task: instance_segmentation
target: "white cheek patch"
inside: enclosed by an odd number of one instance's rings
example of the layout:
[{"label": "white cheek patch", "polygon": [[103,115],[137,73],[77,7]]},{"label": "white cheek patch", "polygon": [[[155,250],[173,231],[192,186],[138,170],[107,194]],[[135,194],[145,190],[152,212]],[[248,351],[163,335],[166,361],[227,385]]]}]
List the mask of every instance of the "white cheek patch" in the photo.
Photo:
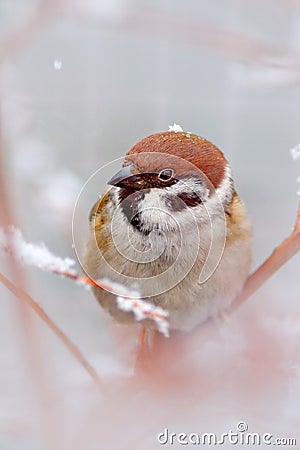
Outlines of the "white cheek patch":
[{"label": "white cheek patch", "polygon": [[[190,178],[185,180],[180,180],[175,184],[171,186],[166,188],[165,190],[176,195],[180,195],[184,192],[192,192],[198,195],[200,199],[204,202],[210,200],[209,195],[209,189],[205,187],[203,182],[194,178]],[[227,164],[225,168],[225,172],[224,177],[218,188],[215,189],[215,193],[223,205],[226,206],[231,202],[234,190],[233,185],[230,166]]]},{"label": "white cheek patch", "polygon": [[189,192],[194,193],[198,195],[200,200],[203,202],[207,200],[209,196],[209,190],[204,186],[203,182],[194,178],[188,178],[184,180],[180,180],[175,184],[169,187],[165,188],[166,191],[175,195],[179,195],[183,193],[187,193],[188,194]]},{"label": "white cheek patch", "polygon": [[225,168],[225,174],[223,179],[220,185],[216,190],[215,192],[224,206],[225,207],[231,202],[233,195],[234,188],[233,185],[233,181],[231,175],[231,170],[229,165],[227,164]]},{"label": "white cheek patch", "polygon": [[[233,184],[229,164],[225,169],[225,175],[220,185],[211,196],[209,190],[202,181],[192,177],[184,180],[180,180],[174,185],[163,188],[153,188],[145,190],[144,197],[140,201],[135,204],[135,214],[138,214],[139,225],[141,230],[148,231],[155,229],[163,231],[174,231],[178,229],[179,222],[188,224],[191,220],[191,214],[203,223],[209,221],[208,216],[219,216],[231,201],[233,193]],[[193,195],[195,199],[199,198],[199,205],[195,204],[189,208],[181,198],[182,194]],[[119,188],[114,188],[112,194],[115,206],[120,204],[119,197]],[[179,203],[172,202],[172,196]]]},{"label": "white cheek patch", "polygon": [[[178,198],[178,201],[182,203],[183,207],[181,210],[177,211],[170,208],[169,198],[171,189],[169,189],[167,193],[165,189],[151,189],[145,196],[139,207],[139,213],[144,230],[155,229],[165,232],[183,232],[184,229],[197,226],[197,223],[209,222],[209,220],[205,203],[200,203],[196,206],[191,208],[185,205],[184,201]],[[201,186],[201,191],[198,195],[203,198],[203,186]],[[205,189],[205,193],[208,197],[208,190]],[[172,192],[174,196],[176,195]]]},{"label": "white cheek patch", "polygon": [[166,203],[164,198],[164,194],[161,189],[156,188],[152,188],[149,192],[146,193],[144,199],[140,203],[139,207],[139,211],[142,223],[145,229],[157,228],[163,231],[175,231],[178,227],[173,215]]}]

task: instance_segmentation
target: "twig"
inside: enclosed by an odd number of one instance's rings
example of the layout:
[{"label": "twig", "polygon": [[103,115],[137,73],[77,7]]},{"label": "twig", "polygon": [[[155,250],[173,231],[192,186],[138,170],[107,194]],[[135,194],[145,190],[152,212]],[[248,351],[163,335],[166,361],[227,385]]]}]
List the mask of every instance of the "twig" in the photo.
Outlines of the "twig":
[{"label": "twig", "polygon": [[46,271],[60,275],[74,280],[79,284],[88,287],[93,286],[108,291],[116,296],[115,301],[119,309],[127,313],[132,313],[137,321],[141,321],[146,319],[154,321],[158,330],[167,337],[169,334],[168,312],[153,304],[140,298],[139,292],[126,286],[108,279],[93,280],[87,276],[80,276],[73,268],[75,261],[70,258],[62,258],[55,255],[43,244],[38,245],[26,242],[23,237],[20,231],[11,226],[0,230],[0,249],[11,256],[15,260],[24,264],[32,265]]},{"label": "twig", "polygon": [[72,342],[65,334],[52,320],[36,301],[28,294],[22,289],[15,285],[7,278],[0,272],[0,281],[16,296],[23,302],[25,302],[52,330],[56,335],[64,344],[73,355],[78,362],[80,363],[93,379],[99,387],[102,387],[103,385],[96,371],[85,358],[78,348]]},{"label": "twig", "polygon": [[167,337],[169,336],[168,312],[159,307],[139,298],[133,298],[130,291],[124,286],[105,279],[96,281],[86,276],[80,276],[73,271],[62,271],[52,270],[52,272],[71,279],[75,280],[78,284],[97,287],[104,290],[115,293],[118,308],[124,311],[133,313],[137,321],[148,319],[155,322],[158,330],[160,333]]},{"label": "twig", "polygon": [[248,299],[256,291],[279,269],[289,260],[300,251],[300,203],[298,209],[296,223],[292,233],[281,243],[255,272],[248,277],[243,289],[230,308],[229,312],[233,311]]},{"label": "twig", "polygon": [[[24,302],[18,302],[15,313],[18,321],[18,326],[22,337],[20,343],[26,356],[26,361],[30,371],[30,382],[40,406],[49,404],[51,394],[49,389],[50,385],[49,365],[50,355],[47,356],[47,362],[42,346],[39,331],[34,322],[32,315]],[[5,226],[12,223],[18,223],[13,210],[13,204],[9,194],[9,184],[6,179],[5,165],[4,156],[5,152],[2,133],[2,118],[0,113],[0,209],[1,225]],[[52,445],[56,446],[54,429],[56,429],[56,417],[50,410],[46,408],[41,409],[43,416],[42,425],[42,431],[45,435],[45,442],[46,448],[50,449]],[[26,289],[27,281],[24,272],[19,264],[11,257],[8,263],[8,269],[13,282],[21,288]],[[0,57],[0,78],[1,76],[2,62]],[[1,91],[0,93],[0,111],[2,104]]]}]

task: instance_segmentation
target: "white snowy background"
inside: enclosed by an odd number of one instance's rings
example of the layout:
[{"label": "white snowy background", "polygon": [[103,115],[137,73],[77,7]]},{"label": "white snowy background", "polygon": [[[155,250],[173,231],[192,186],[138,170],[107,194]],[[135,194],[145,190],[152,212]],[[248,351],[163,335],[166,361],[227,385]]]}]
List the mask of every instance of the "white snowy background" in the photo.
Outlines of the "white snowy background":
[{"label": "white snowy background", "polygon": [[[73,258],[71,223],[74,204],[81,187],[96,169],[123,155],[138,140],[154,132],[166,130],[174,121],[184,128],[209,139],[222,149],[231,163],[237,190],[246,203],[253,224],[255,268],[291,230],[295,220],[300,162],[292,159],[289,152],[300,140],[300,0],[213,0],[209,2],[186,0],[0,0],[0,153],[1,201],[9,199],[10,219],[31,243],[44,242],[57,256]],[[42,450],[161,449],[156,436],[166,428],[177,433],[227,432],[241,421],[247,422],[249,432],[270,433],[277,437],[297,437],[300,449],[300,320],[299,255],[292,260],[207,340],[196,333],[182,349],[181,343],[168,348],[148,377],[132,377],[137,331],[116,325],[104,314],[91,294],[81,289],[73,282],[27,266],[18,272],[18,280],[79,348],[98,373],[104,384],[100,389],[46,325],[0,284],[0,450]],[[88,211],[104,187],[107,175],[77,217],[84,245]],[[0,269],[11,280],[17,273],[7,256],[0,255]],[[179,443],[164,447],[183,448]],[[0,217],[2,225],[8,217]]]}]

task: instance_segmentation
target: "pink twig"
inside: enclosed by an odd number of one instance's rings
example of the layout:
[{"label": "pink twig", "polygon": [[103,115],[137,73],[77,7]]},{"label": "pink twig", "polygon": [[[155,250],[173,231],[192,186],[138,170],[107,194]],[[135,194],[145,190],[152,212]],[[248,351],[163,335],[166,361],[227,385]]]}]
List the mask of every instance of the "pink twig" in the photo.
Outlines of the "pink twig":
[{"label": "pink twig", "polygon": [[290,259],[299,252],[300,248],[300,204],[299,204],[295,226],[291,235],[284,240],[272,253],[266,260],[253,274],[249,276],[240,295],[237,298],[230,309],[231,312],[244,302],[257,290],[279,269]]},{"label": "pink twig", "polygon": [[39,245],[28,243],[24,240],[20,231],[12,227],[9,227],[3,230],[0,229],[0,248],[16,260],[24,264],[36,266],[42,269],[71,279],[82,285],[103,289],[115,295],[118,308],[126,312],[132,313],[137,321],[148,319],[154,321],[158,330],[167,337],[169,325],[167,319],[168,313],[161,308],[141,299],[139,293],[125,286],[107,279],[97,280],[93,280],[86,276],[79,276],[73,268],[75,261],[69,258],[62,258],[58,257],[49,251],[45,245]]},{"label": "pink twig", "polygon": [[153,305],[139,298],[133,298],[133,296],[129,290],[123,286],[116,283],[113,283],[108,280],[98,280],[96,281],[86,276],[79,276],[74,272],[53,270],[53,273],[72,279],[83,285],[97,287],[106,291],[113,292],[117,295],[116,299],[118,307],[123,310],[134,313],[136,320],[141,320],[148,319],[154,321],[156,324],[158,331],[167,336],[169,336],[169,325],[167,319],[168,313],[161,308]]},{"label": "pink twig", "polygon": [[[21,344],[26,356],[30,371],[30,381],[32,386],[40,404],[48,404],[50,400],[49,383],[49,370],[48,368],[50,356],[47,356],[47,365],[45,354],[42,348],[39,331],[34,322],[33,317],[29,310],[22,301],[17,304],[16,316],[19,329],[22,335]],[[6,179],[5,164],[4,157],[5,151],[3,143],[2,130],[2,118],[0,114],[0,209],[1,225],[5,226],[11,223],[17,223],[13,209],[9,189],[9,184]],[[14,258],[10,258],[8,265],[8,269],[13,282],[21,288],[25,289],[27,284],[27,280],[21,267]],[[42,423],[44,424],[45,441],[48,449],[53,442],[56,419],[49,410],[43,409],[44,419]],[[1,59],[0,61],[0,77],[1,75]],[[0,112],[2,105],[0,96]]]},{"label": "pink twig", "polygon": [[80,351],[57,325],[52,320],[36,301],[28,294],[25,291],[14,284],[0,272],[0,282],[2,283],[15,295],[24,303],[26,303],[52,330],[56,335],[64,344],[77,360],[84,368],[89,374],[97,384],[99,386],[103,386],[98,375],[94,368],[88,362]]}]

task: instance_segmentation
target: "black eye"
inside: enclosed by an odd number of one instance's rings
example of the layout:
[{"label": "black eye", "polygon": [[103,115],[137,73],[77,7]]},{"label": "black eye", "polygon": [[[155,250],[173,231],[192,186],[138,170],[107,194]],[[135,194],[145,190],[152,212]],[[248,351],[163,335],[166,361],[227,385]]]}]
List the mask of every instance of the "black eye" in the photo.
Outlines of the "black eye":
[{"label": "black eye", "polygon": [[158,175],[158,177],[161,181],[165,182],[169,181],[173,178],[175,173],[173,169],[167,168],[168,169],[163,169]]}]

